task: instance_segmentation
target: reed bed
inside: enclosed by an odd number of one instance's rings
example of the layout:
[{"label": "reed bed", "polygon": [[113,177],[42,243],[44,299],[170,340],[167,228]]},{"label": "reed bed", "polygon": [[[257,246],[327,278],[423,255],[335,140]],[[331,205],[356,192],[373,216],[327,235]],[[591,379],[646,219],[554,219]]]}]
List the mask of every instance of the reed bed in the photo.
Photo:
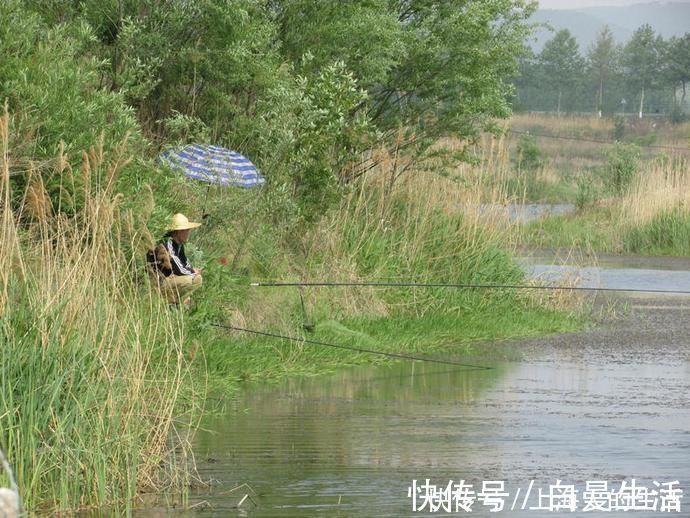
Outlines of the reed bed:
[{"label": "reed bed", "polygon": [[80,169],[73,171],[64,156],[58,156],[51,175],[64,193],[57,205],[68,197],[81,200],[79,210],[69,215],[57,209],[46,188],[47,172],[30,171],[23,178],[23,191],[12,190],[18,184],[10,179],[10,117],[6,110],[0,122],[1,161],[0,166],[0,324],[0,441],[15,472],[25,508],[33,512],[63,512],[106,507],[119,514],[136,505],[137,494],[169,490],[179,494],[187,482],[189,453],[187,432],[197,412],[190,396],[195,389],[185,354],[185,336],[179,314],[171,313],[138,277],[134,257],[150,237],[120,210],[121,197],[113,192],[116,178],[128,161],[120,153],[108,159],[99,145],[84,154]]},{"label": "reed bed", "polygon": [[628,226],[638,226],[651,222],[660,212],[675,210],[690,211],[690,176],[687,159],[676,155],[648,164],[636,178],[628,192],[622,197],[620,202],[621,218]]}]

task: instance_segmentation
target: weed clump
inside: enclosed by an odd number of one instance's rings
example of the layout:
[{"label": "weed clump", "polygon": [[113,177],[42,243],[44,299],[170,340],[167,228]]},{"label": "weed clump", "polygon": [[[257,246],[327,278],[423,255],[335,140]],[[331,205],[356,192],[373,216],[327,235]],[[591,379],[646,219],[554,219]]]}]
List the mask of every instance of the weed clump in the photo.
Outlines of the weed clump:
[{"label": "weed clump", "polygon": [[604,168],[604,180],[606,185],[610,188],[612,192],[618,195],[622,194],[631,184],[638,170],[638,166],[641,155],[641,151],[640,147],[634,144],[616,144],[607,154],[607,162]]}]

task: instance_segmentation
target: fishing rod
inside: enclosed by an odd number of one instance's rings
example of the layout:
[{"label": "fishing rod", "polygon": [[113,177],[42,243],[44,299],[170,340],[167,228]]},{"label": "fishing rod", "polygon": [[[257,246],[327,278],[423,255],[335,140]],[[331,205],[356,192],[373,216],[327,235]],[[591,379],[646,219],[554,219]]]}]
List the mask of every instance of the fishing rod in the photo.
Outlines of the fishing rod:
[{"label": "fishing rod", "polygon": [[[680,294],[690,295],[690,290],[665,290],[641,288],[618,288],[535,285],[505,284],[438,283],[400,282],[331,281],[284,282],[280,281],[254,281],[248,285],[253,287],[394,287],[437,288],[474,289],[517,289],[582,291]],[[482,366],[446,360],[430,358],[399,353],[394,353],[302,338],[214,323],[210,325],[215,327],[279,339],[347,350],[362,353],[374,354],[392,358],[459,366],[465,367],[469,370],[492,370],[492,367]],[[304,303],[300,292],[301,305],[304,312]],[[309,325],[309,331],[313,330],[313,324]]]},{"label": "fishing rod", "polygon": [[440,364],[466,367],[468,371],[473,370],[493,370],[493,367],[483,366],[458,362],[450,360],[437,359],[400,353],[396,353],[343,345],[327,342],[266,332],[254,330],[216,323],[212,323],[211,326],[229,330],[238,331],[272,338],[281,339],[297,342],[330,347],[362,353],[373,354],[398,359],[421,361]]},{"label": "fishing rod", "polygon": [[255,287],[404,287],[437,288],[480,289],[516,289],[549,290],[585,291],[608,292],[656,293],[690,295],[690,290],[667,290],[640,288],[619,288],[567,286],[533,285],[505,284],[482,284],[460,283],[428,283],[406,282],[342,282],[338,281],[276,282],[251,282],[248,286]]}]

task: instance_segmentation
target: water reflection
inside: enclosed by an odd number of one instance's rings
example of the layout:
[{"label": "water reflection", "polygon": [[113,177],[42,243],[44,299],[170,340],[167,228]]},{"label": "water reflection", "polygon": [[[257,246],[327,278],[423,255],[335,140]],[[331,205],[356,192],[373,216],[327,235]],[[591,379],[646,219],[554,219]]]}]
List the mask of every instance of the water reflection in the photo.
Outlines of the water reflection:
[{"label": "water reflection", "polygon": [[586,257],[578,256],[574,265],[572,257],[561,258],[554,254],[547,254],[542,252],[520,259],[528,276],[539,279],[548,284],[556,285],[565,281],[578,281],[578,286],[592,288],[633,289],[671,291],[690,291],[690,260],[682,257],[636,257],[614,256]]},{"label": "water reflection", "polygon": [[[202,516],[242,515],[274,517],[335,516],[416,516],[406,493],[413,480],[429,479],[440,486],[462,479],[479,489],[484,480],[504,481],[511,498],[519,488],[524,493],[531,482],[545,491],[559,479],[576,487],[580,496],[579,510],[567,516],[607,516],[611,513],[583,512],[582,492],[587,481],[600,480],[615,488],[634,479],[651,489],[652,481],[667,482],[678,480],[685,493],[684,514],[690,505],[690,344],[689,300],[665,297],[649,300],[636,300],[626,320],[619,320],[585,333],[514,342],[505,346],[525,353],[520,361],[502,362],[485,371],[410,362],[372,368],[362,367],[323,377],[290,379],[279,385],[247,386],[224,416],[206,419],[195,444],[201,477],[214,481],[214,486],[195,495],[195,501],[207,501],[211,506]],[[591,286],[677,290],[690,287],[690,273],[676,269],[585,267],[575,271]],[[227,490],[246,482],[253,488],[258,506],[235,509],[241,494],[229,494]],[[531,265],[531,272],[560,279],[573,265]],[[524,510],[506,510],[500,515],[526,517],[547,513],[528,509],[540,503],[535,495]],[[471,516],[497,516],[478,504]],[[634,517],[659,516],[655,512],[635,511]]]},{"label": "water reflection", "polygon": [[[628,341],[624,349],[609,349],[594,341],[551,348],[541,343],[539,354],[520,362],[498,365],[495,370],[466,372],[430,365],[406,362],[386,367],[355,369],[329,377],[290,380],[280,385],[247,388],[227,416],[207,420],[196,445],[202,476],[219,482],[217,489],[199,496],[214,506],[203,515],[227,515],[238,500],[222,494],[223,490],[247,482],[255,489],[259,506],[248,513],[253,516],[413,516],[407,490],[412,480],[430,478],[439,485],[463,479],[479,488],[483,480],[504,480],[509,491],[525,490],[531,479],[547,488],[558,478],[582,488],[587,480],[607,480],[611,483],[634,477],[641,481],[680,479],[689,491],[688,467],[690,463],[690,373],[686,348],[679,358],[657,348],[655,356],[666,360],[656,363],[651,355],[640,355],[646,344]],[[507,516],[533,516],[533,512],[506,511]],[[495,516],[479,507],[471,513],[476,516]]]}]

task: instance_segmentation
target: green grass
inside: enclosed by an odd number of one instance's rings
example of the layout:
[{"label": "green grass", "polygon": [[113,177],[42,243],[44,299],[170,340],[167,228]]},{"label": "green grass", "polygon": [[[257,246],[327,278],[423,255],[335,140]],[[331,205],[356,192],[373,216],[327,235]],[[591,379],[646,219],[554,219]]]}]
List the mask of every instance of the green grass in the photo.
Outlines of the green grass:
[{"label": "green grass", "polygon": [[[296,374],[320,374],[348,365],[389,361],[381,356],[330,347],[252,335],[211,327],[209,321],[249,329],[379,351],[445,357],[471,356],[482,352],[481,342],[520,336],[532,336],[577,330],[584,323],[577,314],[513,290],[472,290],[388,287],[272,288],[250,288],[248,283],[262,276],[286,280],[349,280],[460,283],[522,283],[525,275],[502,245],[501,235],[470,220],[455,208],[458,199],[451,186],[438,179],[438,185],[422,189],[405,187],[387,195],[377,187],[360,186],[340,208],[324,218],[324,225],[303,229],[299,241],[262,225],[245,243],[247,254],[241,261],[246,275],[232,275],[215,261],[208,261],[204,287],[189,318],[190,332],[199,343],[199,359],[213,381],[214,392],[231,391],[246,380],[273,380]],[[206,257],[216,257],[230,240],[219,233],[216,239],[207,240]],[[307,320],[315,326],[314,333],[307,333],[300,325]]]},{"label": "green grass", "polygon": [[[10,203],[11,183],[7,157],[0,154],[0,236],[0,372],[0,445],[12,466],[25,509],[32,513],[74,513],[85,509],[108,508],[112,514],[128,514],[140,493],[168,490],[180,496],[188,485],[189,444],[184,437],[193,426],[201,395],[185,358],[185,334],[183,324],[130,268],[135,264],[138,232],[126,233],[135,226],[118,205],[121,195],[114,192],[110,181],[120,172],[123,162],[118,155],[109,163],[94,149],[83,160],[79,177],[93,181],[93,188],[81,187],[79,193],[84,203],[75,218],[55,214],[47,206],[48,195],[41,175],[34,175],[24,194],[26,205],[13,211]],[[9,115],[0,118],[0,149],[8,149]],[[65,185],[64,196],[75,195]]]},{"label": "green grass", "polygon": [[690,255],[690,212],[674,209],[657,214],[651,221],[638,227],[628,230],[622,237],[624,248],[626,252],[637,254],[652,255],[662,255],[685,256]]},{"label": "green grass", "polygon": [[[299,328],[281,334],[350,347],[402,354],[451,359],[485,357],[484,344],[488,341],[576,331],[584,326],[585,320],[564,311],[551,310],[512,298],[499,300],[487,293],[477,293],[462,298],[469,306],[451,306],[445,311],[433,311],[420,316],[403,313],[385,318],[368,318],[364,316],[316,321],[314,332],[308,333]],[[345,366],[395,361],[380,355],[268,337],[260,337],[229,331],[221,331],[203,347],[203,354],[216,390],[232,390],[239,382],[275,380],[291,375],[314,375],[332,371]],[[457,302],[459,298],[450,295],[450,302]]]},{"label": "green grass", "polygon": [[530,174],[527,178],[523,179],[512,177],[505,180],[503,188],[508,198],[522,200],[527,203],[574,203],[577,196],[577,187],[573,181],[564,177],[561,182],[554,183],[537,178]]},{"label": "green grass", "polygon": [[577,248],[607,252],[618,252],[622,246],[612,229],[612,210],[607,207],[592,207],[572,214],[553,216],[531,222],[520,228],[519,241],[521,245],[539,248]]},{"label": "green grass", "polygon": [[603,207],[592,207],[573,214],[561,216],[554,216],[531,222],[520,229],[518,240],[521,246],[541,248],[576,248],[605,253],[633,254],[653,256],[690,256],[690,216],[688,212],[677,209],[661,212],[649,222],[636,227],[631,227],[622,222],[614,209]]}]

